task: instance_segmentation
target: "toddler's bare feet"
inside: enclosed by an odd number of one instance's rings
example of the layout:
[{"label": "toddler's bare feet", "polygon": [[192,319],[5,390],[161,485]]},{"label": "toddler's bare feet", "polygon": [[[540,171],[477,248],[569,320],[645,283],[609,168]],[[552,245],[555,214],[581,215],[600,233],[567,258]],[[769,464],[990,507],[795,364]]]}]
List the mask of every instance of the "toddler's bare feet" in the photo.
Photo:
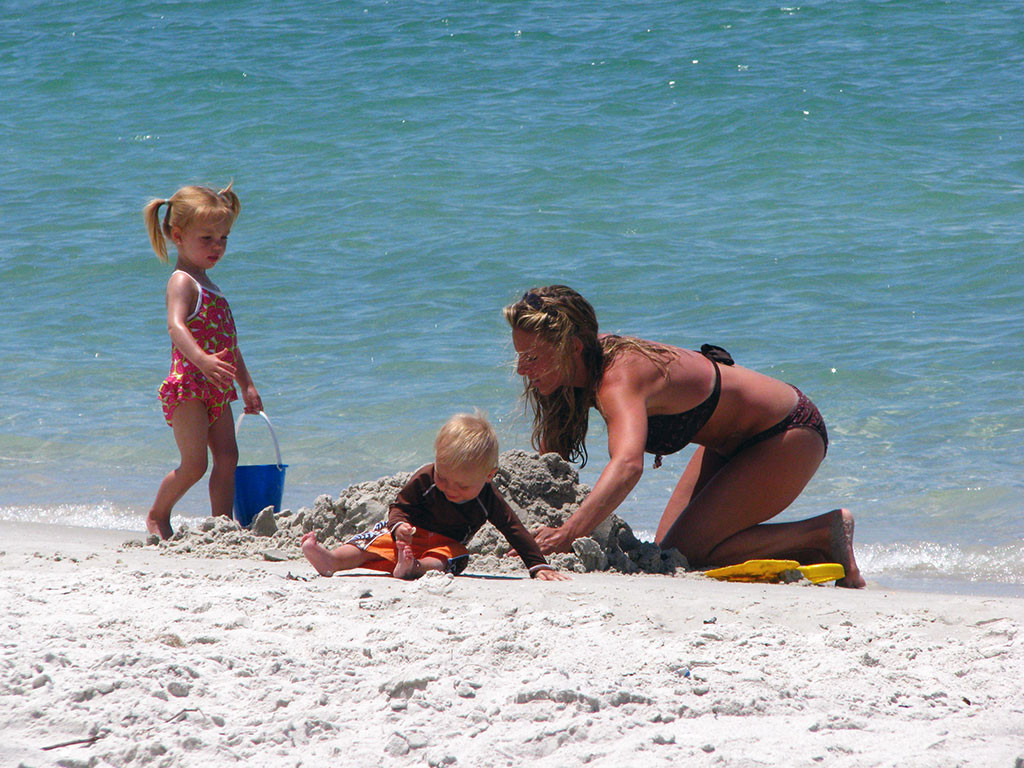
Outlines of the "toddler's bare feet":
[{"label": "toddler's bare feet", "polygon": [[336,569],[332,553],[318,542],[314,531],[310,531],[303,536],[300,542],[300,547],[304,555],[321,576],[332,576]]},{"label": "toddler's bare feet", "polygon": [[846,573],[844,579],[837,581],[836,585],[841,587],[856,588],[864,588],[867,584],[861,575],[855,559],[853,544],[854,522],[853,516],[848,509],[843,508],[831,511],[832,517],[830,534],[832,555],[835,561],[843,565]]},{"label": "toddler's bare feet", "polygon": [[392,574],[397,578],[408,580],[416,579],[420,574],[418,570],[419,563],[413,554],[412,548],[407,544],[400,541],[395,543],[398,558],[398,562]]}]

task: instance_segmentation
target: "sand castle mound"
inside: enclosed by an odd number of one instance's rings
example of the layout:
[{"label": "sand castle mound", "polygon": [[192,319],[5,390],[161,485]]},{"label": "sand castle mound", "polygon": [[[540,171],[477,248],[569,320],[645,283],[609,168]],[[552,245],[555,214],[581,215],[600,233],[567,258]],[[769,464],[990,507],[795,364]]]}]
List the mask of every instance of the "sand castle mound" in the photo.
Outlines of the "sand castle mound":
[{"label": "sand castle mound", "polygon": [[[355,484],[341,491],[336,498],[321,494],[311,507],[274,515],[268,508],[257,517],[249,530],[239,528],[233,521],[222,518],[203,519],[195,529],[183,524],[170,540],[158,544],[168,551],[215,557],[247,557],[278,560],[301,559],[297,541],[308,531],[316,531],[320,541],[330,548],[387,517],[389,506],[412,474],[403,472],[381,479]],[[591,489],[580,481],[574,468],[555,454],[540,455],[511,449],[501,455],[494,483],[530,531],[539,526],[558,526],[576,510]],[[548,561],[561,570],[580,572],[609,570],[624,573],[673,573],[687,569],[685,558],[675,551],[663,552],[652,542],[640,542],[626,522],[614,514],[589,537],[575,541],[573,553],[551,556]],[[515,557],[507,557],[508,543],[494,527],[486,524],[469,544],[472,558],[467,572],[514,573],[523,571],[522,561]]]}]

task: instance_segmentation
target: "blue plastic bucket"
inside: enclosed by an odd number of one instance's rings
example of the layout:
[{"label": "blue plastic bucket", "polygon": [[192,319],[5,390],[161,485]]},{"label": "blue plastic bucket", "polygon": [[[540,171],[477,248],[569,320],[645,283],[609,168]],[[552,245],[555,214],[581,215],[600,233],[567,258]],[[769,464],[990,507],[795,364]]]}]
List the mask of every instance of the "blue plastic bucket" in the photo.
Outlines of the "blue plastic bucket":
[{"label": "blue plastic bucket", "polygon": [[[234,518],[241,526],[248,527],[259,513],[268,506],[272,506],[276,514],[280,509],[284,486],[286,465],[282,464],[279,446],[273,427],[265,412],[261,411],[259,415],[266,421],[273,441],[277,460],[277,464],[255,465],[240,465],[236,467],[233,513]],[[245,414],[239,414],[235,427],[236,438]]]}]

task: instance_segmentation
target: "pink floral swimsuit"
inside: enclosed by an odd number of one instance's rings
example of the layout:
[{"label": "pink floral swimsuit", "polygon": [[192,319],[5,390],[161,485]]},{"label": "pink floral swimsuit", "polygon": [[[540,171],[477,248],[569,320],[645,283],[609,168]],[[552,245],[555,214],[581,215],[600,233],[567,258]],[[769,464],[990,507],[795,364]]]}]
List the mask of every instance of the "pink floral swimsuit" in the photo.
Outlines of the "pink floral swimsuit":
[{"label": "pink floral swimsuit", "polygon": [[[172,425],[173,413],[178,404],[184,401],[195,399],[202,401],[207,408],[209,425],[215,422],[229,402],[238,400],[233,384],[224,390],[207,380],[204,375],[178,348],[172,345],[172,359],[170,373],[159,388],[159,395],[167,424]],[[225,349],[230,350],[225,361],[235,366],[237,345],[235,324],[226,298],[218,292],[204,287],[195,281],[200,293],[196,307],[186,321],[187,327],[195,340],[205,352],[212,354]]]}]

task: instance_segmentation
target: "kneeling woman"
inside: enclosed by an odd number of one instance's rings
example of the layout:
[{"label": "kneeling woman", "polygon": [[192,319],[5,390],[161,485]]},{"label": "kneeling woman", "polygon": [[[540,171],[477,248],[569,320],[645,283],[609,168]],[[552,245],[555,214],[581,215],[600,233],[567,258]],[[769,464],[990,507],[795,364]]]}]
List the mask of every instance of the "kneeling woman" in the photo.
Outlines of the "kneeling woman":
[{"label": "kneeling woman", "polygon": [[590,407],[596,408],[607,424],[609,461],[583,505],[559,528],[541,528],[535,535],[543,553],[570,551],[573,540],[588,535],[621,504],[642,476],[645,452],[656,454],[655,467],[663,454],[674,453],[692,442],[698,446],[666,506],[655,537],[662,548],[678,548],[695,567],[729,565],[755,558],[792,558],[804,564],[839,561],[847,571],[841,586],[864,587],[853,553],[853,518],[842,508],[803,521],[765,524],[796,500],[825,456],[828,442],[826,428],[816,407],[795,387],[734,364],[726,351],[706,345],[698,352],[635,338],[600,334],[594,308],[572,288],[556,285],[532,290],[504,310],[518,357],[517,372],[524,377],[525,396],[534,409],[533,443],[540,452],[556,452],[567,460],[587,462],[585,442]]}]

